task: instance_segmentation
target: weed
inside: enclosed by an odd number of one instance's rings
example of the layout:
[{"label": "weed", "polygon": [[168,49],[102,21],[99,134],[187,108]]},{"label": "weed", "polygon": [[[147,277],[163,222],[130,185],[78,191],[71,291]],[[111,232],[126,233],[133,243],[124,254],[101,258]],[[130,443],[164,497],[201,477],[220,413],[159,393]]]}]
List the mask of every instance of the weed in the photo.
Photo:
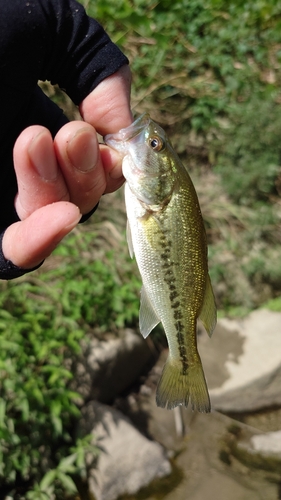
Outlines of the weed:
[{"label": "weed", "polygon": [[74,231],[56,251],[46,266],[31,275],[26,275],[15,282],[1,282],[0,298],[0,491],[17,492],[28,489],[28,499],[51,497],[64,498],[64,492],[72,492],[76,489],[73,477],[82,474],[87,450],[96,451],[91,443],[76,441],[73,435],[73,427],[80,414],[79,407],[82,402],[80,396],[68,388],[73,376],[66,362],[80,353],[80,341],[87,334],[109,331],[118,334],[118,330],[128,324],[136,324],[138,316],[138,294],[140,283],[134,272],[125,247],[124,237],[120,236],[115,246],[124,250],[115,254],[110,249],[110,225],[103,228],[99,225],[100,238],[97,238],[97,227],[88,224]]}]

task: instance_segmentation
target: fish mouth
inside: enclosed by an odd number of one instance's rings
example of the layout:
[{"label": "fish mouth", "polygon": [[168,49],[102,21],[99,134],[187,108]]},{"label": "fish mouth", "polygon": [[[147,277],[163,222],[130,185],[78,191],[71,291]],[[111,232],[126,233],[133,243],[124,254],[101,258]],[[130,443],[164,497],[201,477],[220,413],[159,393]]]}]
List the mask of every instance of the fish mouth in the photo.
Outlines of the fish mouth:
[{"label": "fish mouth", "polygon": [[138,117],[132,124],[127,127],[122,129],[118,132],[113,134],[108,134],[103,138],[105,143],[114,149],[123,150],[122,143],[126,142],[130,140],[142,132],[149,124],[151,120],[148,113],[144,113]]}]

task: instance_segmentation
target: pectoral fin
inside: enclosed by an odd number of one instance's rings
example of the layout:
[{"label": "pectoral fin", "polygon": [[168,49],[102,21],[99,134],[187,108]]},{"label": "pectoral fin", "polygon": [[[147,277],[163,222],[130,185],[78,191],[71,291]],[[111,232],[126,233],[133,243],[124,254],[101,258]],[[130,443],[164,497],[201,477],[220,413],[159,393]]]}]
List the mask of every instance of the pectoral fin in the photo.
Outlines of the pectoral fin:
[{"label": "pectoral fin", "polygon": [[157,316],[152,305],[150,300],[147,295],[144,285],[141,290],[140,311],[139,316],[139,320],[140,332],[145,339],[160,321]]},{"label": "pectoral fin", "polygon": [[217,317],[217,313],[214,295],[209,275],[208,275],[207,279],[204,299],[202,308],[199,316],[210,338],[212,334],[216,325]]}]

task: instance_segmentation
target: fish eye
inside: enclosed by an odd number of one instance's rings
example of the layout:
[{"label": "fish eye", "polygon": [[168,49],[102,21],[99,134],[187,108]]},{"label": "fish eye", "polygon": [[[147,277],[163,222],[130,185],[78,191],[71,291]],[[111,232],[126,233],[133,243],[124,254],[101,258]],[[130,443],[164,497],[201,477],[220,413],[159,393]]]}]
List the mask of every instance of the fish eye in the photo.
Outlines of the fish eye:
[{"label": "fish eye", "polygon": [[164,143],[162,139],[158,136],[154,136],[149,138],[149,144],[150,146],[153,150],[158,152],[164,149]]}]

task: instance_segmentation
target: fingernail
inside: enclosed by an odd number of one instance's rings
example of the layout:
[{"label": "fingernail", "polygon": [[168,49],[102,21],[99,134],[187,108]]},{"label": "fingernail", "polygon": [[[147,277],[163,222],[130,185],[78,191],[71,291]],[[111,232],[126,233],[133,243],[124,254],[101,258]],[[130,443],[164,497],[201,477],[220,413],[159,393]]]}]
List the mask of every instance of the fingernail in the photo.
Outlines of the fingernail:
[{"label": "fingernail", "polygon": [[81,128],[70,141],[67,147],[67,153],[70,161],[73,166],[80,171],[87,172],[95,168],[98,158],[98,154],[99,148],[97,138],[91,133],[87,130]]},{"label": "fingernail", "polygon": [[34,166],[40,176],[45,180],[51,181],[57,179],[58,171],[56,159],[54,152],[50,146],[50,142],[49,137],[44,133],[46,132],[42,132],[33,138],[28,149],[29,156],[30,160]]}]

